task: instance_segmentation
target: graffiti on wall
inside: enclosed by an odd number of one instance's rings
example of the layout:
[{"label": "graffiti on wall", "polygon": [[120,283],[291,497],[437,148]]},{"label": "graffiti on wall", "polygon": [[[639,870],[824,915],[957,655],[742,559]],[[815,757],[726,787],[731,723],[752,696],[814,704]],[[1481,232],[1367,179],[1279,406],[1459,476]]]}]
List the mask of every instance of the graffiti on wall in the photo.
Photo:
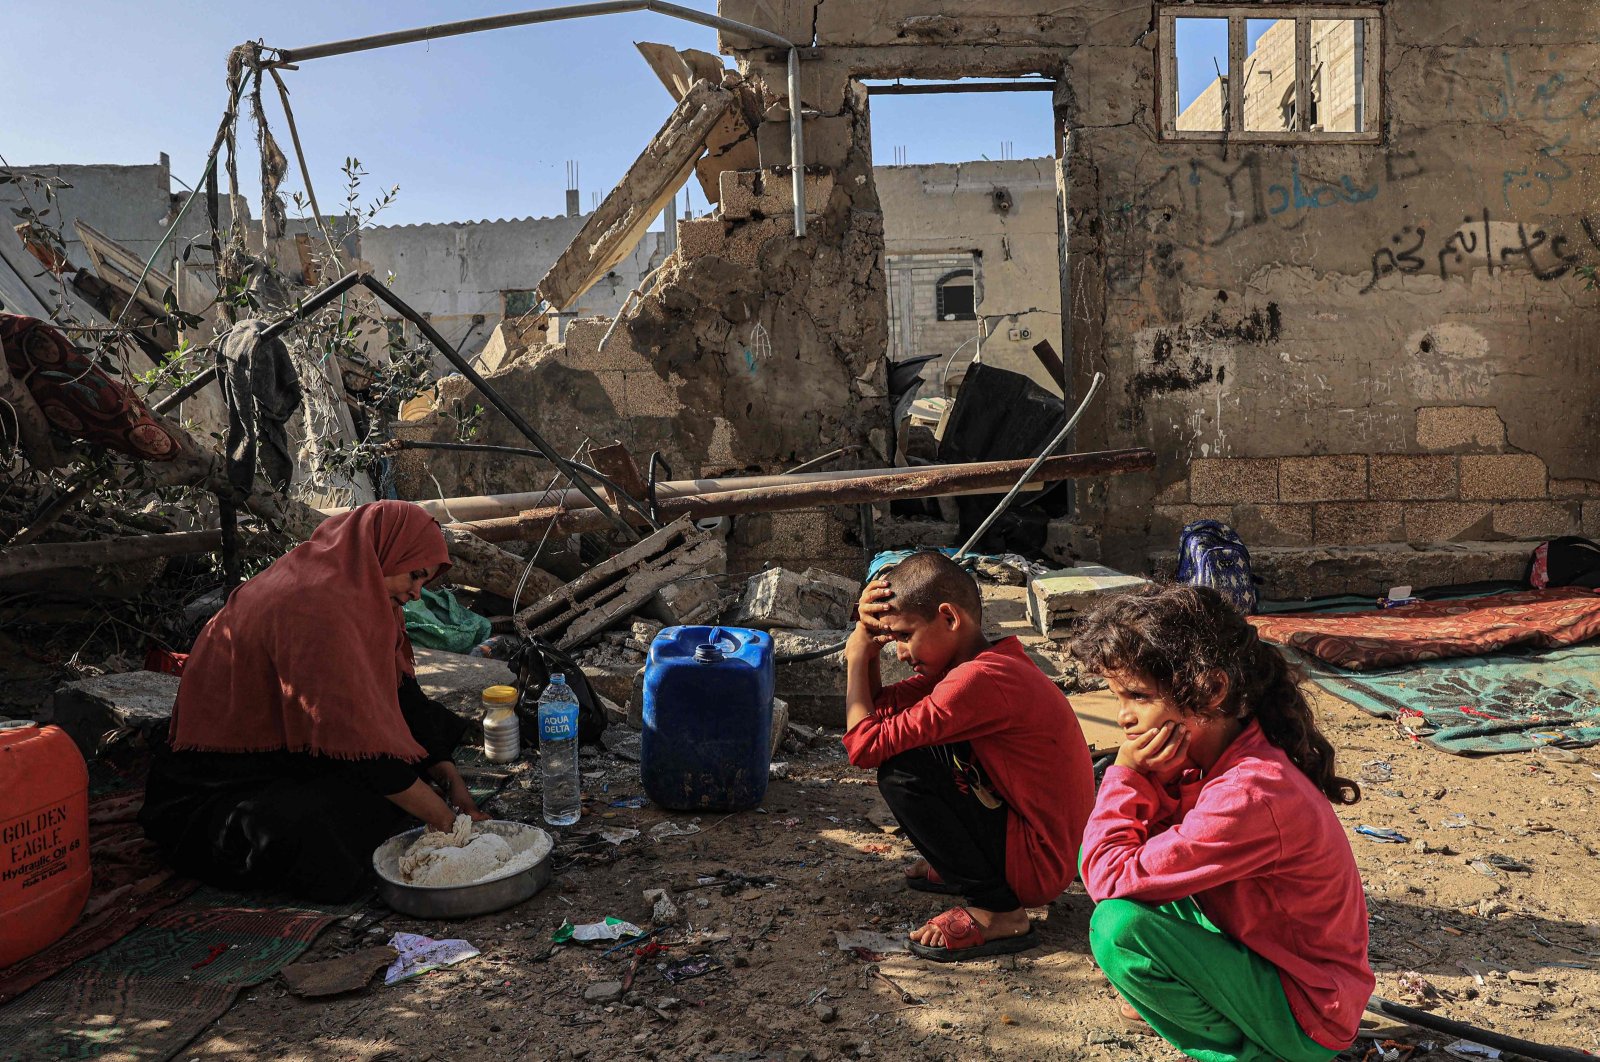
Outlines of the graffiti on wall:
[{"label": "graffiti on wall", "polygon": [[1483,267],[1490,276],[1509,270],[1524,270],[1540,281],[1557,280],[1600,252],[1600,224],[1588,217],[1578,219],[1576,237],[1544,225],[1533,226],[1521,221],[1495,221],[1487,206],[1476,216],[1468,216],[1433,252],[1427,249],[1427,229],[1423,226],[1405,226],[1372,252],[1369,277],[1361,293],[1371,292],[1385,277],[1414,275],[1435,269],[1442,281]]},{"label": "graffiti on wall", "polygon": [[1108,202],[1101,213],[1106,240],[1107,282],[1115,291],[1135,290],[1149,272],[1171,280],[1182,273],[1181,251],[1203,253],[1221,248],[1239,237],[1267,225],[1288,233],[1301,228],[1314,213],[1341,207],[1359,207],[1379,199],[1383,189],[1421,175],[1424,171],[1416,152],[1385,151],[1382,178],[1341,173],[1315,177],[1305,170],[1298,155],[1288,155],[1288,173],[1272,173],[1269,164],[1280,160],[1251,151],[1232,163],[1201,156],[1167,166],[1159,176],[1125,200]]}]

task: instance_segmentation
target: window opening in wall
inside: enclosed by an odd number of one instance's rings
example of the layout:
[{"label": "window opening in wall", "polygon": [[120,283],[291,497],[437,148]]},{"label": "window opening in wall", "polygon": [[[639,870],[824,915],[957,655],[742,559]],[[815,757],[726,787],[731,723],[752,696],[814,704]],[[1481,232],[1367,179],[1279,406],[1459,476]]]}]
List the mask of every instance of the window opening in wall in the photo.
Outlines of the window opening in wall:
[{"label": "window opening in wall", "polygon": [[530,312],[537,303],[536,293],[531,290],[507,290],[502,292],[503,304],[503,317],[512,318],[520,317]]},{"label": "window opening in wall", "polygon": [[1379,139],[1378,86],[1370,72],[1380,69],[1381,11],[1372,7],[1272,4],[1206,7],[1206,18],[1193,16],[1194,6],[1163,6],[1160,13],[1162,133],[1165,139],[1231,139],[1276,142],[1375,142]]},{"label": "window opening in wall", "polygon": [[1221,131],[1226,128],[1230,101],[1228,89],[1228,23],[1227,19],[1182,17],[1174,20],[1174,37],[1178,61],[1174,86],[1177,111],[1176,128],[1186,131]]},{"label": "window opening in wall", "polygon": [[977,304],[974,271],[970,268],[947,273],[938,280],[935,288],[936,318],[943,321],[969,321],[977,319],[976,308]]},{"label": "window opening in wall", "polygon": [[1246,24],[1248,51],[1242,76],[1243,104],[1243,128],[1252,131],[1291,131],[1296,129],[1301,100],[1297,88],[1296,26],[1294,19],[1247,19]]}]

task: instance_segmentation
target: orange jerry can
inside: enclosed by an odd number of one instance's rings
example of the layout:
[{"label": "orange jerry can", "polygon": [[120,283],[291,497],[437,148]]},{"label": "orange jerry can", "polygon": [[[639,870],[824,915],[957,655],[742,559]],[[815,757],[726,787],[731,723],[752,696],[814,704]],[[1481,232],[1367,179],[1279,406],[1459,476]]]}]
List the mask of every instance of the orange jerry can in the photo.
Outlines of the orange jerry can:
[{"label": "orange jerry can", "polygon": [[75,923],[84,909],[91,885],[88,832],[88,777],[85,761],[70,737],[60,728],[27,721],[0,721],[0,969],[33,955],[64,935]]}]

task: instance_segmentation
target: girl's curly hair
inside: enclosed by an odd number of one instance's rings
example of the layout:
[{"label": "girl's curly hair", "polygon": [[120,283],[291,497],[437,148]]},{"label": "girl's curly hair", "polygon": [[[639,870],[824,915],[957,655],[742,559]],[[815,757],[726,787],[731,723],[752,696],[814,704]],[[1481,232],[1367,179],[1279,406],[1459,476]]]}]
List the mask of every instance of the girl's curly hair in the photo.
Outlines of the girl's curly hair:
[{"label": "girl's curly hair", "polygon": [[[1260,639],[1254,627],[1218,593],[1206,587],[1171,585],[1113,597],[1091,612],[1067,648],[1085,667],[1098,674],[1128,673],[1144,677],[1169,696],[1181,713],[1202,718],[1256,719],[1265,735],[1336,804],[1353,804],[1361,798],[1358,784],[1335,773],[1335,749],[1317,727],[1310,706],[1298,686],[1299,677],[1279,653]],[[1206,707],[1214,695],[1213,673],[1226,675],[1228,694],[1216,708]]]}]

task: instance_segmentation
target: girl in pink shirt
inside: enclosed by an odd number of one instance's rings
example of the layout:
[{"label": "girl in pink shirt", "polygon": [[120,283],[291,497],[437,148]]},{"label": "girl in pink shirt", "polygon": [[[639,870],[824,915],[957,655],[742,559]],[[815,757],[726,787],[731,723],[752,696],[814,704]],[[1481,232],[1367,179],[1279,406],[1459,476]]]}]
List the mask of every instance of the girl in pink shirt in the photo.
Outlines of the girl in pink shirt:
[{"label": "girl in pink shirt", "polygon": [[1324,1062],[1352,1042],[1375,981],[1367,959],[1368,929],[1364,893],[1347,837],[1331,805],[1358,801],[1359,787],[1335,773],[1335,756],[1285,662],[1221,596],[1206,588],[1179,585],[1116,598],[1092,613],[1069,647],[1078,659],[1105,679],[1117,698],[1126,741],[1108,770],[1084,836],[1081,878],[1097,905],[1089,927],[1093,955],[1122,997],[1124,1018],[1143,1018],[1155,1032],[1191,1056],[1212,1062],[1279,1059],[1291,1062]]}]

